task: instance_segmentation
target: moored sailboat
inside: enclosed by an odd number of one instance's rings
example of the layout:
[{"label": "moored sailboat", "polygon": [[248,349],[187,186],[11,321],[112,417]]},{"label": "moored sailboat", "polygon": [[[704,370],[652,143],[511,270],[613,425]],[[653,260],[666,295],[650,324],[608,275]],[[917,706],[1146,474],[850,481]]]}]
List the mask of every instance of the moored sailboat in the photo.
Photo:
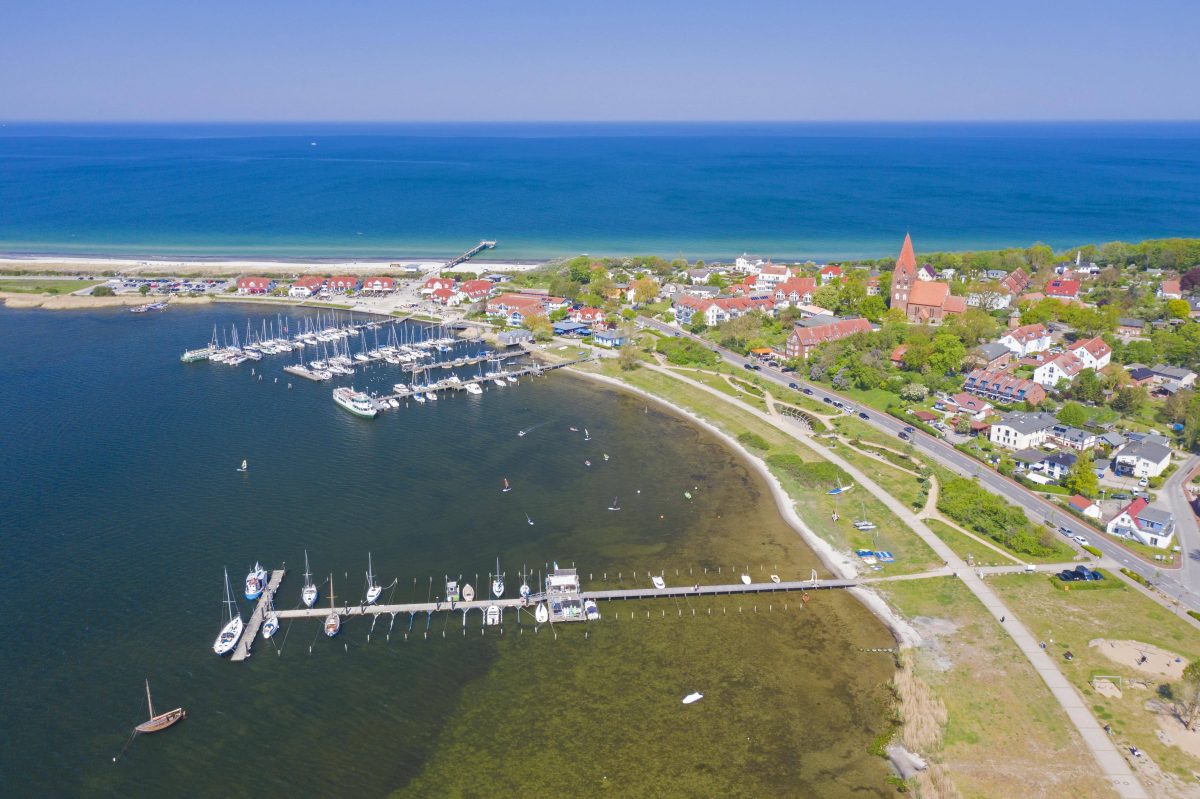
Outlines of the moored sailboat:
[{"label": "moored sailboat", "polygon": [[302,601],[307,607],[312,608],[315,604],[319,596],[319,590],[312,582],[307,552],[305,549],[305,569],[304,576],[305,580],[302,592]]},{"label": "moored sailboat", "polygon": [[368,554],[368,569],[366,574],[367,582],[366,603],[372,605],[376,603],[382,591],[382,587],[376,583],[375,577],[373,573],[373,566],[370,552]]},{"label": "moored sailboat", "polygon": [[135,727],[135,733],[153,733],[167,728],[186,717],[186,711],[182,708],[178,708],[156,715],[152,703],[151,694],[147,678],[145,684],[149,715],[149,719]]},{"label": "moored sailboat", "polygon": [[500,571],[500,565],[499,560],[497,557],[496,570],[492,584],[492,593],[496,598],[500,598],[503,594],[505,589],[504,582],[504,576]]},{"label": "moored sailboat", "polygon": [[272,636],[278,632],[280,626],[279,619],[274,607],[273,600],[274,594],[272,592],[268,594],[267,606],[264,619],[261,630],[263,638],[268,641]]},{"label": "moored sailboat", "polygon": [[324,624],[324,631],[327,637],[331,638],[336,636],[340,629],[340,616],[337,612],[334,606],[334,595],[332,579],[332,575],[330,575],[330,593],[331,611],[326,618]]},{"label": "moored sailboat", "polygon": [[244,623],[240,615],[235,613],[235,606],[229,582],[228,573],[226,568],[225,573],[225,603],[227,607],[228,619],[215,641],[212,648],[216,654],[222,656],[231,652],[236,645],[242,634],[244,627]]}]

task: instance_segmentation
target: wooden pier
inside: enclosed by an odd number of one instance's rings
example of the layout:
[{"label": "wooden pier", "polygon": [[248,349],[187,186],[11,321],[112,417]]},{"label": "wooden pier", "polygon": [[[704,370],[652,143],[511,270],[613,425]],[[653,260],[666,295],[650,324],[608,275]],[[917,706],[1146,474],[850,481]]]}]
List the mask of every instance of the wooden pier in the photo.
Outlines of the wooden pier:
[{"label": "wooden pier", "polygon": [[478,244],[456,257],[447,262],[444,269],[450,269],[468,260],[484,250],[493,248],[497,245],[497,241],[481,240]]},{"label": "wooden pier", "polygon": [[[484,385],[495,379],[495,375],[466,378],[461,378],[457,381],[445,380],[438,381],[419,391],[404,391],[370,397],[375,401],[377,410],[389,410],[391,405],[386,405],[387,401],[393,399],[400,401],[405,400],[417,394],[450,390],[465,390],[466,386],[471,384]],[[547,371],[586,361],[591,358],[581,358],[570,361],[552,364],[535,364],[517,369],[503,372],[502,376],[507,379],[530,375],[541,376]],[[518,357],[526,353],[518,352],[498,357],[503,358]]]},{"label": "wooden pier", "polygon": [[285,570],[279,569],[271,572],[267,587],[258,601],[248,623],[231,656],[231,661],[240,662],[250,657],[252,646],[258,634],[265,617],[266,610],[269,605],[270,599],[277,591],[285,575]]}]

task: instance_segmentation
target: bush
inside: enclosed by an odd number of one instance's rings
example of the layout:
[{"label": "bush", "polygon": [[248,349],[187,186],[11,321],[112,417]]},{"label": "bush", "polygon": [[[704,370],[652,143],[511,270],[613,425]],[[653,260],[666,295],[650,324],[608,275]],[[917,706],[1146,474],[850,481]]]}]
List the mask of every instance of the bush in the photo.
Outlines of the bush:
[{"label": "bush", "polygon": [[1141,575],[1127,568],[1123,567],[1120,569],[1121,573],[1138,583],[1148,588],[1152,587],[1152,583]]},{"label": "bush", "polygon": [[1092,555],[1098,558],[1103,558],[1103,553],[1099,549],[1090,545],[1083,545],[1082,549]]},{"label": "bush", "polygon": [[764,396],[763,390],[757,386],[744,380],[734,377],[730,377],[731,381],[734,385],[753,396],[760,397]]},{"label": "bush", "polygon": [[742,433],[737,436],[737,440],[743,444],[756,449],[767,451],[770,447],[769,443],[761,436],[747,431]]},{"label": "bush", "polygon": [[1187,610],[1187,614],[1194,619],[1200,621],[1200,613],[1192,609]]},{"label": "bush", "polygon": [[1022,511],[1010,505],[1000,497],[987,491],[971,480],[955,476],[944,484],[938,498],[937,508],[964,527],[993,540],[1014,552],[1038,556],[1052,555],[1060,552],[1063,546],[1048,536],[1047,532],[1033,527]]},{"label": "bush", "polygon": [[717,354],[695,340],[672,337],[659,340],[656,344],[656,351],[664,355],[670,364],[681,365],[692,365],[709,366],[716,365],[719,360]]},{"label": "bush", "polygon": [[103,297],[114,296],[115,292],[111,287],[105,285],[101,285],[93,288],[91,292],[91,296],[96,296]]}]

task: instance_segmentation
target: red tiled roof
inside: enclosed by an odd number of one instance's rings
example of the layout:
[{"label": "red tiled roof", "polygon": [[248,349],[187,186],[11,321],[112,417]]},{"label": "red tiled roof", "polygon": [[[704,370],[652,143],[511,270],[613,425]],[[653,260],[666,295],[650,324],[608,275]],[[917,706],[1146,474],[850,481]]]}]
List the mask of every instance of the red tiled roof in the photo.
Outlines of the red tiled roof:
[{"label": "red tiled roof", "polygon": [[1047,282],[1044,289],[1044,293],[1048,296],[1075,298],[1078,294],[1080,283],[1078,280],[1072,280],[1054,279]]},{"label": "red tiled roof", "polygon": [[944,307],[949,296],[949,286],[944,283],[933,281],[920,281],[915,284],[910,291],[908,305],[919,305],[937,307]]},{"label": "red tiled roof", "polygon": [[943,310],[947,313],[964,313],[966,310],[966,298],[961,296],[953,295],[948,296],[943,304]]},{"label": "red tiled roof", "polygon": [[801,347],[811,347],[823,343],[839,340],[859,332],[869,332],[871,328],[869,321],[863,318],[841,320],[822,325],[810,327],[797,326],[791,333]]},{"label": "red tiled roof", "polygon": [[1070,498],[1069,502],[1070,506],[1075,508],[1081,511],[1085,510],[1093,504],[1089,499],[1078,494],[1076,494]]},{"label": "red tiled roof", "polygon": [[899,345],[890,353],[889,360],[894,361],[901,361],[909,346],[906,344]]},{"label": "red tiled roof", "polygon": [[906,233],[900,254],[896,262],[896,269],[915,273],[917,266],[916,258],[910,234]]},{"label": "red tiled roof", "polygon": [[1068,351],[1075,352],[1082,349],[1088,352],[1097,360],[1112,352],[1111,347],[1099,336],[1093,338],[1077,342],[1070,347]]},{"label": "red tiled roof", "polygon": [[1046,329],[1042,323],[1033,323],[1016,328],[1007,332],[1004,337],[1008,337],[1021,344],[1026,344],[1030,342],[1044,337],[1047,333]]}]

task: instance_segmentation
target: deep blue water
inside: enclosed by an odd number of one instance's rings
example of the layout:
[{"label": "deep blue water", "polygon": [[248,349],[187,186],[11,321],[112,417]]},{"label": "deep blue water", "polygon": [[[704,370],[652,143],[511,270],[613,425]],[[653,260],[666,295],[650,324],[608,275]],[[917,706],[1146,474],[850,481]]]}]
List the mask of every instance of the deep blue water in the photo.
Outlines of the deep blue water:
[{"label": "deep blue water", "polygon": [[745,251],[778,257],[887,256],[910,229],[920,250],[984,248],[1045,242],[1060,248],[1083,243],[1199,234],[1200,220],[1200,123],[1080,123],[1076,124],[464,125],[73,126],[11,125],[0,129],[0,251],[50,253],[382,257],[454,254],[483,237],[500,240],[496,258],[635,253],[727,258]]}]

